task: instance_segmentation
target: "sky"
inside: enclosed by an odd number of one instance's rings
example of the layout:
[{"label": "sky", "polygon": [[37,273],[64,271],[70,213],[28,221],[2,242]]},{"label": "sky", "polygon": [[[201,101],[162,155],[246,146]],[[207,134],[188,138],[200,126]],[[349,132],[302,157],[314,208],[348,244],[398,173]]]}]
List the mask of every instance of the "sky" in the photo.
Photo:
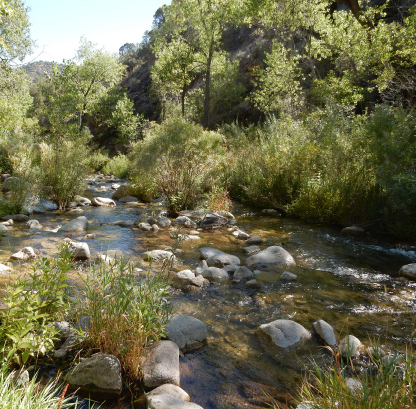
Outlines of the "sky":
[{"label": "sky", "polygon": [[74,57],[82,36],[94,43],[100,48],[105,48],[108,52],[117,53],[120,47],[126,43],[140,43],[144,32],[151,29],[154,14],[159,7],[165,4],[170,4],[171,0],[35,0],[23,0],[25,6],[29,8],[28,14],[31,25],[30,31],[31,37],[36,43],[33,54],[25,59],[26,63],[35,60],[62,62],[63,59],[70,59]]}]

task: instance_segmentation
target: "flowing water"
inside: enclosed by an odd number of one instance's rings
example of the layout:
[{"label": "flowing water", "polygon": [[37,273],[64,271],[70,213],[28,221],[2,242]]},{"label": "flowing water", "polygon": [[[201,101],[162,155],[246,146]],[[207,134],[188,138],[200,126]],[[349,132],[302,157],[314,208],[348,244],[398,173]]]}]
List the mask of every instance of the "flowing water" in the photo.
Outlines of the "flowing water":
[{"label": "flowing water", "polygon": [[[333,326],[340,338],[352,333],[365,344],[373,342],[383,345],[389,350],[402,349],[413,339],[416,283],[398,277],[397,272],[402,265],[416,261],[416,246],[367,237],[355,238],[341,235],[338,228],[308,224],[295,220],[265,216],[235,204],[233,211],[237,218],[237,225],[251,235],[262,237],[265,241],[261,248],[273,245],[283,245],[295,258],[298,265],[287,270],[298,275],[298,282],[283,282],[279,280],[281,270],[260,274],[255,277],[262,284],[259,291],[229,282],[213,285],[197,293],[174,292],[172,299],[174,312],[190,315],[202,320],[208,327],[208,343],[205,348],[181,357],[181,385],[191,396],[192,401],[207,409],[230,409],[266,407],[261,402],[263,391],[288,400],[303,379],[303,365],[307,363],[311,355],[316,359],[328,359],[328,354],[316,341],[309,344],[308,348],[280,356],[265,351],[257,335],[259,325],[281,318],[291,319],[311,330],[314,320],[323,319]],[[87,241],[92,253],[123,254],[143,267],[147,264],[139,257],[143,251],[172,245],[172,240],[167,229],[152,233],[117,225],[116,222],[133,222],[141,208],[118,204],[117,208],[99,207],[86,207],[83,214],[90,222],[89,233],[96,233],[96,239]],[[209,246],[240,257],[243,265],[246,256],[243,250],[244,242],[235,238],[225,229],[200,232],[201,240],[190,240],[182,243],[181,248],[184,252],[176,269],[194,268],[199,262],[199,248]],[[7,260],[12,253],[28,244],[45,256],[56,252],[65,234],[42,231],[33,233],[16,224],[12,232],[2,239],[0,249],[0,262]],[[79,214],[49,212],[33,216],[47,229],[53,229]],[[98,192],[97,187],[103,185],[107,187],[112,183],[108,181],[92,186],[85,196],[110,196],[111,192]],[[80,240],[84,234],[72,234],[72,238]]]}]

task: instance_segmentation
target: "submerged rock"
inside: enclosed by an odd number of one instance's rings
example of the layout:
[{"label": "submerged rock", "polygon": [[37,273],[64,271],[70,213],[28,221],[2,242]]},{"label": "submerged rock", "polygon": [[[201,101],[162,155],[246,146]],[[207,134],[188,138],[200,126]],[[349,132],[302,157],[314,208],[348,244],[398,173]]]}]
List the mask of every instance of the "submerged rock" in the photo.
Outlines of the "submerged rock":
[{"label": "submerged rock", "polygon": [[82,232],[87,230],[89,224],[88,220],[85,216],[81,216],[75,219],[74,219],[60,227],[60,230],[66,232]]},{"label": "submerged rock", "polygon": [[281,274],[280,279],[280,280],[285,281],[293,281],[293,282],[298,280],[298,276],[297,275],[290,272],[285,271]]},{"label": "submerged rock", "polygon": [[247,258],[246,264],[249,268],[262,270],[267,269],[271,267],[285,267],[292,266],[296,265],[295,261],[289,252],[282,247],[278,246],[272,246],[258,253]]},{"label": "submerged rock", "polygon": [[264,324],[259,327],[259,331],[260,335],[266,336],[274,345],[282,349],[290,348],[311,338],[311,333],[307,330],[301,325],[293,321],[283,319],[279,319],[274,321],[267,324]]}]

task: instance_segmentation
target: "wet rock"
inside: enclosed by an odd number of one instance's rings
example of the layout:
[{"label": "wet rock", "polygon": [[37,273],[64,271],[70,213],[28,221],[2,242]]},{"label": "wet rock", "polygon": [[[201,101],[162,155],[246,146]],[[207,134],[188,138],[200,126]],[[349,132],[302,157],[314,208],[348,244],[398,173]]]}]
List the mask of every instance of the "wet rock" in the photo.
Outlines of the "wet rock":
[{"label": "wet rock", "polygon": [[343,358],[351,358],[356,357],[359,353],[359,352],[363,345],[359,339],[352,335],[348,335],[347,337],[343,338],[340,342],[338,347],[340,353]]},{"label": "wet rock", "polygon": [[113,183],[111,186],[111,189],[116,190],[119,188],[120,188],[121,185],[117,183]]},{"label": "wet rock", "polygon": [[365,234],[365,230],[362,227],[354,225],[353,226],[349,226],[342,229],[341,232],[343,234],[347,235],[360,236]]},{"label": "wet rock", "polygon": [[262,209],[262,214],[272,216],[278,216],[279,214],[279,212],[277,210],[273,209]]},{"label": "wet rock", "polygon": [[191,284],[193,279],[195,279],[195,274],[190,270],[183,270],[179,272],[175,276],[174,280],[175,284],[180,288],[184,288],[186,286]]},{"label": "wet rock", "polygon": [[173,225],[178,226],[182,226],[188,228],[196,228],[196,223],[194,222],[189,218],[185,216],[178,216],[172,223]]},{"label": "wet rock", "polygon": [[251,245],[253,246],[244,247],[243,250],[246,254],[255,254],[259,252],[260,251],[260,247],[256,245]]},{"label": "wet rock", "polygon": [[83,206],[88,206],[92,204],[90,199],[77,195],[74,197],[74,201],[78,203]]},{"label": "wet rock", "polygon": [[61,227],[60,230],[66,232],[82,232],[87,230],[89,224],[88,220],[85,216],[81,216],[77,218],[72,220]]},{"label": "wet rock", "polygon": [[260,289],[261,287],[261,286],[256,279],[252,279],[248,281],[245,284],[246,287],[252,289]]},{"label": "wet rock", "polygon": [[149,397],[158,395],[167,394],[172,396],[183,401],[189,402],[190,401],[190,397],[188,393],[178,386],[177,385],[169,384],[164,384],[154,389],[146,395]]},{"label": "wet rock", "polygon": [[36,256],[34,249],[31,247],[25,247],[18,252],[10,256],[10,259],[20,261],[26,261],[35,258]]},{"label": "wet rock", "polygon": [[44,227],[38,222],[40,221],[36,220],[33,219],[26,222],[26,226],[30,227],[28,228],[31,229],[41,229]]},{"label": "wet rock", "polygon": [[158,394],[156,395],[147,396],[147,408],[150,409],[203,409],[202,407],[194,403],[185,401],[169,394]]},{"label": "wet rock", "polygon": [[203,271],[201,275],[205,278],[209,280],[210,282],[214,282],[221,281],[225,279],[229,279],[229,277],[228,273],[224,270],[220,268],[214,267],[209,267]]},{"label": "wet rock", "polygon": [[298,280],[298,276],[297,275],[286,271],[282,273],[280,277],[280,280],[285,281],[289,281],[287,282],[293,281],[293,282]]},{"label": "wet rock", "polygon": [[296,265],[295,261],[288,251],[283,248],[279,246],[272,246],[258,253],[247,258],[246,263],[247,266],[252,269],[259,269],[261,270],[276,267],[285,267],[292,266]]},{"label": "wet rock", "polygon": [[252,245],[261,245],[263,243],[263,239],[260,239],[262,238],[256,236],[252,236],[247,240],[246,241],[247,244]]},{"label": "wet rock", "polygon": [[245,280],[253,277],[254,275],[254,273],[249,269],[247,267],[241,266],[235,272],[233,276],[233,279],[236,280]]},{"label": "wet rock", "polygon": [[166,341],[160,341],[152,347],[144,361],[142,368],[143,376],[143,384],[146,389],[154,388],[167,383],[173,384],[179,386],[180,382],[179,361],[179,347],[173,342],[168,340]]},{"label": "wet rock", "polygon": [[116,206],[116,205],[115,201],[109,198],[101,197],[94,197],[92,200],[92,205],[96,206],[100,206],[107,207]]},{"label": "wet rock", "polygon": [[190,284],[191,286],[200,288],[209,286],[209,280],[205,279],[202,275],[197,276],[191,280]]},{"label": "wet rock", "polygon": [[119,360],[115,356],[101,353],[97,353],[79,363],[68,376],[67,380],[72,389],[80,388],[82,391],[101,396],[110,398],[120,396],[122,389],[122,383],[121,366]]},{"label": "wet rock", "polygon": [[74,251],[74,255],[73,256],[75,260],[89,260],[91,257],[91,255],[89,247],[87,243],[74,241],[68,238],[67,238],[63,241],[68,244],[70,248]]},{"label": "wet rock", "polygon": [[166,327],[167,338],[176,343],[182,352],[187,352],[194,351],[202,347],[206,344],[207,333],[207,329],[204,323],[198,319],[186,315],[174,314],[172,319],[169,322]]},{"label": "wet rock", "polygon": [[282,349],[293,347],[311,338],[310,332],[306,330],[303,326],[293,321],[289,320],[282,319],[278,319],[270,323],[261,325],[259,328],[259,334],[266,337],[268,339],[276,346]]},{"label": "wet rock", "polygon": [[170,251],[162,250],[152,250],[154,251],[149,251],[145,252],[142,256],[144,260],[148,261],[152,260],[156,261],[160,261],[164,260],[169,259],[175,260],[176,258],[174,254]]},{"label": "wet rock", "polygon": [[198,222],[198,226],[203,229],[217,229],[225,227],[235,223],[235,219],[233,218],[228,218],[218,214],[218,213],[213,212],[209,212],[204,215],[202,219]]},{"label": "wet rock", "polygon": [[122,203],[133,202],[138,202],[138,201],[137,197],[131,196],[124,196],[117,200]]},{"label": "wet rock", "polygon": [[240,240],[246,240],[250,238],[250,235],[247,233],[240,230],[236,230],[232,232],[233,236]]},{"label": "wet rock", "polygon": [[413,263],[402,266],[401,269],[400,267],[399,274],[400,276],[405,277],[411,280],[416,280],[416,263]]},{"label": "wet rock", "polygon": [[89,240],[94,239],[96,238],[96,234],[95,233],[91,233],[86,235],[85,234],[84,239],[85,239]]},{"label": "wet rock", "polygon": [[19,187],[22,182],[20,178],[11,176],[6,179],[5,179],[2,186],[2,190],[3,192],[7,192],[15,189]]},{"label": "wet rock", "polygon": [[15,215],[7,215],[2,217],[2,220],[8,221],[9,220],[13,220],[13,222],[26,222],[29,220],[29,216],[28,216],[24,214],[17,214]]},{"label": "wet rock", "polygon": [[201,239],[200,236],[196,235],[185,234],[185,235],[180,234],[178,237],[183,241],[194,240],[199,240]]},{"label": "wet rock", "polygon": [[324,342],[327,345],[332,347],[336,345],[336,337],[333,329],[332,326],[325,321],[323,320],[318,320],[313,323],[313,326],[316,332],[319,336]]},{"label": "wet rock", "polygon": [[208,264],[207,264],[206,260],[201,260],[201,261],[196,268],[195,274],[197,275],[197,276],[202,274],[202,272],[208,268]]},{"label": "wet rock", "polygon": [[241,265],[240,259],[236,256],[228,254],[213,248],[205,247],[200,249],[203,258],[206,259],[208,266],[222,267],[226,265],[232,264]]},{"label": "wet rock", "polygon": [[223,267],[222,268],[229,273],[233,274],[234,273],[240,268],[240,266],[235,264],[229,264],[231,265],[227,265]]},{"label": "wet rock", "polygon": [[141,223],[145,223],[150,225],[150,226],[157,223],[157,221],[153,216],[145,214],[140,214],[134,221],[134,225],[138,227]]},{"label": "wet rock", "polygon": [[160,216],[162,217],[158,217],[156,223],[159,227],[164,228],[169,227],[171,224],[171,220],[166,217]]},{"label": "wet rock", "polygon": [[144,222],[140,223],[137,226],[140,230],[145,231],[150,231],[152,230],[152,226],[148,223],[142,223]]}]

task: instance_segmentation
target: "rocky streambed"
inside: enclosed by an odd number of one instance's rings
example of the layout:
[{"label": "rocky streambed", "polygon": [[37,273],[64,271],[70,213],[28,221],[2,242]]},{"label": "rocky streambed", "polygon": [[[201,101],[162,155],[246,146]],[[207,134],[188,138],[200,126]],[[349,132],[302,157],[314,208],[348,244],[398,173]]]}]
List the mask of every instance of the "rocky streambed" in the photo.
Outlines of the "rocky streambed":
[{"label": "rocky streambed", "polygon": [[[231,214],[209,215],[199,212],[184,212],[176,221],[166,217],[162,203],[158,202],[148,205],[114,194],[120,181],[104,177],[95,177],[88,180],[89,186],[83,198],[71,204],[71,210],[62,214],[55,211],[50,203],[40,204],[27,218],[20,216],[11,224],[5,226],[0,248],[0,262],[4,265],[2,274],[7,278],[11,270],[24,271],[28,261],[11,261],[12,256],[22,251],[21,256],[29,260],[34,257],[55,254],[63,240],[69,241],[77,250],[80,259],[91,260],[99,257],[127,256],[140,269],[149,269],[149,259],[170,257],[175,238],[179,243],[171,276],[173,311],[180,316],[196,319],[206,327],[206,338],[199,338],[195,345],[175,339],[182,351],[178,356],[179,383],[195,405],[205,408],[248,408],[265,407],[261,397],[266,393],[283,402],[289,401],[303,378],[305,365],[311,355],[320,362],[329,364],[330,356],[322,347],[325,343],[336,347],[347,335],[355,335],[366,347],[375,342],[388,352],[403,347],[411,340],[415,308],[415,282],[399,276],[400,267],[416,262],[416,248],[410,243],[395,243],[370,237],[358,229],[342,232],[335,228],[312,225],[279,217],[274,211],[258,212],[236,205]],[[328,324],[333,331],[325,341],[319,334]],[[355,352],[365,357],[366,349],[360,345]],[[153,405],[174,405],[157,401]],[[157,269],[159,264],[155,261],[150,268]]]}]

